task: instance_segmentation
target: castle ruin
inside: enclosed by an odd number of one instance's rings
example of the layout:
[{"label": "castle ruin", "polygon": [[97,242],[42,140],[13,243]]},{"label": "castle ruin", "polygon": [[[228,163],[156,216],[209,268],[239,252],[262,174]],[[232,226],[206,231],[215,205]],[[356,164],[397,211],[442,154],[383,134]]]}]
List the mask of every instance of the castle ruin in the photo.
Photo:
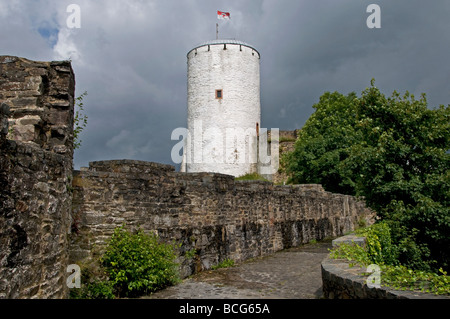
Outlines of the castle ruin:
[{"label": "castle ruin", "polygon": [[[297,185],[285,186],[259,181],[236,181],[233,176],[216,173],[189,173],[177,172],[169,165],[130,160],[115,160],[91,162],[88,167],[73,172],[73,129],[75,76],[70,62],[39,62],[11,56],[0,56],[0,298],[67,298],[69,290],[66,284],[68,266],[86,261],[100,255],[115,227],[125,224],[130,229],[140,227],[146,232],[157,232],[162,239],[180,244],[179,255],[180,270],[183,277],[208,268],[228,258],[240,261],[253,257],[267,255],[279,250],[328,237],[336,237],[354,229],[362,221],[370,222],[373,212],[360,201],[350,196],[325,192],[320,185]],[[185,252],[194,249],[197,253],[191,258],[185,258]]]}]

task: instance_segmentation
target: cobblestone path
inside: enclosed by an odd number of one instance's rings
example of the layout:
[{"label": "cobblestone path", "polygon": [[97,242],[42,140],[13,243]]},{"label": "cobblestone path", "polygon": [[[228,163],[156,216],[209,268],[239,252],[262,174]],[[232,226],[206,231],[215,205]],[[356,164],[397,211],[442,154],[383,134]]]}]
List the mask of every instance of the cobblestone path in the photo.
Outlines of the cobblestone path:
[{"label": "cobblestone path", "polygon": [[314,299],[322,297],[321,262],[328,253],[328,248],[331,248],[331,242],[319,242],[277,252],[272,255],[247,261],[234,267],[201,272],[186,279],[176,286],[169,287],[144,298],[149,299],[256,299]]}]

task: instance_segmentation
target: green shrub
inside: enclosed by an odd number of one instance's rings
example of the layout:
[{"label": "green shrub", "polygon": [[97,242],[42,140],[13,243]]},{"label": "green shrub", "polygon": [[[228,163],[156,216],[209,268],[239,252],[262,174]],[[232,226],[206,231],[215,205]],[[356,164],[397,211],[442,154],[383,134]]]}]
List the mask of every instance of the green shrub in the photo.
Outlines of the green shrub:
[{"label": "green shrub", "polygon": [[369,257],[365,248],[355,244],[348,244],[344,243],[330,250],[330,258],[337,259],[345,259],[349,261],[353,261],[360,265],[364,266],[368,266],[372,263]]},{"label": "green shrub", "polygon": [[82,285],[82,287],[78,289],[75,288],[71,289],[70,294],[71,299],[115,299],[114,291],[114,287],[112,282],[108,280],[94,280],[93,282],[89,282],[86,284]]},{"label": "green shrub", "polygon": [[172,285],[179,281],[178,265],[175,261],[176,257],[174,246],[169,244],[161,243],[157,235],[145,235],[142,229],[138,229],[137,232],[133,234],[125,230],[123,226],[116,228],[104,255],[101,260],[103,266],[111,281],[118,296],[134,297],[155,291],[170,285]]},{"label": "green shrub", "polygon": [[[398,201],[392,201],[390,205],[386,208],[385,213],[390,218],[385,220],[390,224],[393,241],[397,243],[400,262],[409,268],[420,270],[438,272],[440,267],[447,271],[450,267],[450,238],[448,235],[450,231],[450,202],[446,203],[438,203],[419,195],[420,199],[420,203],[416,205],[406,205],[402,202]],[[442,189],[445,189],[445,183],[441,183]]]},{"label": "green shrub", "polygon": [[385,264],[396,265],[398,262],[398,257],[397,248],[393,244],[391,238],[391,234],[390,229],[387,223],[383,222],[379,222],[369,227],[358,229],[355,234],[366,237],[366,247],[369,259],[373,263],[379,265]]}]

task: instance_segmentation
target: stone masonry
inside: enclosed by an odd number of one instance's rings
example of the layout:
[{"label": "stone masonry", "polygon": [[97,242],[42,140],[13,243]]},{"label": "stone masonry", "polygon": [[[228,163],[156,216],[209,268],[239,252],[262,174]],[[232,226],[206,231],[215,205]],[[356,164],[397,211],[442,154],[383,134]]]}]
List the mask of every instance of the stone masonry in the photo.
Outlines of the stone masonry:
[{"label": "stone masonry", "polygon": [[67,235],[70,224],[72,159],[73,151],[73,109],[75,81],[70,62],[36,62],[16,57],[0,56],[0,298],[63,298],[67,296],[68,290],[65,283],[68,260],[68,246]]},{"label": "stone masonry", "polygon": [[[71,237],[70,254],[71,262],[75,263],[99,254],[104,248],[114,229],[123,224],[130,228],[142,227],[145,232],[156,232],[166,242],[174,241],[182,246],[179,250],[182,276],[187,276],[210,267],[228,258],[239,262],[254,257],[267,255],[280,250],[329,237],[336,237],[354,229],[360,221],[371,223],[372,212],[353,197],[325,192],[320,185],[277,186],[269,182],[237,181],[232,176],[212,173],[177,173],[172,166],[139,161],[122,160],[91,162],[90,167],[74,174],[73,224]],[[193,258],[184,258],[186,252],[196,250]]]},{"label": "stone masonry", "polygon": [[[286,174],[282,159],[284,155],[293,151],[295,147],[295,143],[297,139],[299,130],[295,130],[291,131],[279,131],[279,167],[278,171],[270,176],[264,176],[275,184],[285,184],[288,180],[288,175]],[[271,132],[269,129],[268,134],[268,140],[271,141]]]}]

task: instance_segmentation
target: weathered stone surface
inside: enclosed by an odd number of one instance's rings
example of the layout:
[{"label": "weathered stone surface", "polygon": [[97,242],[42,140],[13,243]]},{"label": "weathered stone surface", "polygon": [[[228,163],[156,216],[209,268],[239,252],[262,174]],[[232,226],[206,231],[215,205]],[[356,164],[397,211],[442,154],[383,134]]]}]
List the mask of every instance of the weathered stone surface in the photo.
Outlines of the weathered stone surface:
[{"label": "weathered stone surface", "polygon": [[19,141],[36,143],[43,149],[73,157],[73,112],[75,81],[74,74],[69,61],[39,62],[17,57],[5,56],[0,56],[0,101],[8,104],[11,110],[10,121],[10,138]]},{"label": "weathered stone surface", "polygon": [[[282,155],[291,152],[295,149],[295,142],[298,136],[298,130],[291,131],[279,131],[279,157],[281,158]],[[278,171],[274,174],[265,176],[266,178],[270,180],[275,184],[285,184],[288,180],[288,176],[284,170],[283,164],[280,160],[280,166]],[[268,131],[268,139],[271,140],[271,131]]]},{"label": "weathered stone surface", "polygon": [[[237,181],[230,175],[203,173],[177,173],[172,166],[146,162],[125,160],[121,161],[103,161],[90,163],[90,168],[74,173],[73,186],[74,190],[73,231],[70,248],[74,253],[70,262],[79,262],[80,255],[93,256],[93,243],[100,252],[115,228],[125,223],[130,228],[142,227],[146,232],[156,232],[166,241],[176,240],[180,245],[180,261],[182,265],[182,275],[187,276],[197,271],[208,268],[227,258],[239,261],[258,256],[268,255],[276,251],[328,237],[336,237],[353,229],[360,219],[367,219],[369,224],[373,213],[360,202],[349,196],[325,192],[320,185],[276,186],[269,182]],[[196,249],[196,258],[184,259],[185,252]]]},{"label": "weathered stone surface", "polygon": [[6,139],[6,135],[8,134],[9,125],[8,118],[10,114],[10,109],[8,105],[4,103],[1,103],[0,106],[0,139]]},{"label": "weathered stone surface", "polygon": [[[0,298],[67,298],[68,289],[65,283],[68,260],[68,247],[67,234],[69,230],[71,205],[70,178],[72,174],[72,149],[73,129],[70,122],[73,121],[73,105],[74,81],[72,72],[59,72],[55,68],[61,65],[71,70],[69,62],[48,63],[44,62],[35,62],[16,57],[0,56]],[[64,91],[65,100],[69,103],[64,116],[65,127],[59,133],[64,136],[62,144],[67,152],[63,154],[55,150],[56,145],[48,136],[57,124],[45,119],[50,114],[61,110],[42,108],[43,103],[51,98],[49,87],[57,83],[66,83],[60,86],[60,94]],[[16,139],[12,140],[7,139],[7,135]]]}]

